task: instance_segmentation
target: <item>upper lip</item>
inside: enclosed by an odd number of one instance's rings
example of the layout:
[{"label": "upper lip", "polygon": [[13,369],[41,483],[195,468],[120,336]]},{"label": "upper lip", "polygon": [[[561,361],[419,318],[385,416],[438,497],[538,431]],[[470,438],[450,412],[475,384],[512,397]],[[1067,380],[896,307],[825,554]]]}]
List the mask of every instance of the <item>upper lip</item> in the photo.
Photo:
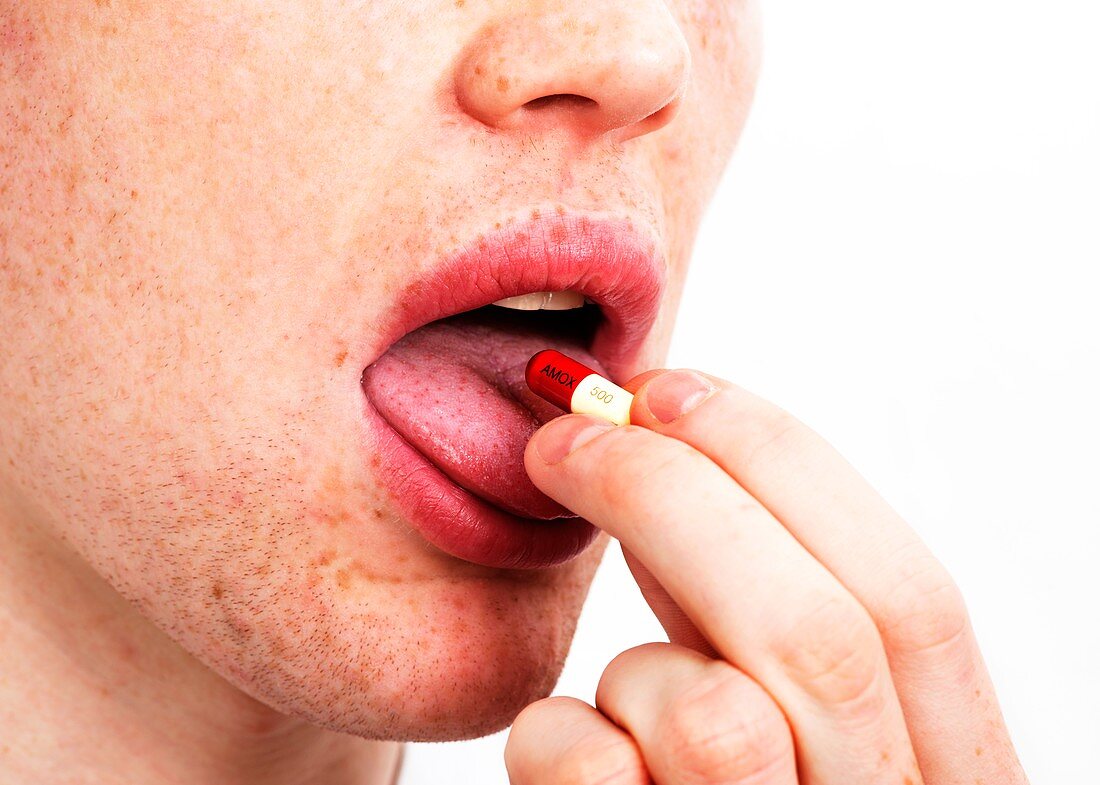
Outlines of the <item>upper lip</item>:
[{"label": "upper lip", "polygon": [[657,317],[666,281],[666,266],[654,232],[639,232],[634,222],[555,210],[527,221],[513,223],[474,239],[459,251],[430,266],[407,283],[381,332],[385,348],[406,334],[430,322],[481,307],[506,297],[540,291],[578,291],[599,305],[603,316],[588,350],[615,378],[638,370],[632,366]]}]

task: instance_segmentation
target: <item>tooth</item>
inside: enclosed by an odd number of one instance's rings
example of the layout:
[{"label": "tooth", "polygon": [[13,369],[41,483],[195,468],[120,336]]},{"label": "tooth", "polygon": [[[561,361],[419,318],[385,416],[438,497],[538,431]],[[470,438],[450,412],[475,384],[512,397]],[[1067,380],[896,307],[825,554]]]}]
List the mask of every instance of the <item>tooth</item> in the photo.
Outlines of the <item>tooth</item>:
[{"label": "tooth", "polygon": [[564,291],[562,292],[537,292],[505,298],[494,303],[496,305],[507,308],[519,310],[565,310],[583,307],[587,299],[581,293],[573,291]]},{"label": "tooth", "polygon": [[573,291],[566,291],[562,292],[547,292],[543,309],[550,310],[566,310],[580,308],[585,304],[585,297],[581,293]]},{"label": "tooth", "polygon": [[541,309],[545,298],[545,293],[532,293],[528,294],[510,297],[492,303],[505,308],[520,310],[537,310]]}]

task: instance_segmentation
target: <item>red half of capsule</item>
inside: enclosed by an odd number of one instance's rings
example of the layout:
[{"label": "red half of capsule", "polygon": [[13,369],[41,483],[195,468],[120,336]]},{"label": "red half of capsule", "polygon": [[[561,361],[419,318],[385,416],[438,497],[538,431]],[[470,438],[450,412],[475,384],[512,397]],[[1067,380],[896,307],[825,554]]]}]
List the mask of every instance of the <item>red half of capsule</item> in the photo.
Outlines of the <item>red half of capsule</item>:
[{"label": "red half of capsule", "polygon": [[525,378],[530,389],[544,399],[567,411],[571,411],[571,399],[578,383],[588,376],[597,372],[555,350],[543,350],[532,356],[526,367]]}]

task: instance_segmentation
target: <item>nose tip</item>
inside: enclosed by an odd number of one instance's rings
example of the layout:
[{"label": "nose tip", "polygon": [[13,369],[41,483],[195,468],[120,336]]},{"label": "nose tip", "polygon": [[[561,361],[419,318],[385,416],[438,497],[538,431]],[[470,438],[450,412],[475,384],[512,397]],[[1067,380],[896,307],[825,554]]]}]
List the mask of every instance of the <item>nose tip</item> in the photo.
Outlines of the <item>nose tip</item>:
[{"label": "nose tip", "polygon": [[458,103],[467,114],[487,125],[502,130],[542,131],[552,127],[565,128],[581,136],[609,135],[619,142],[663,127],[675,116],[687,87],[691,66],[690,51],[684,35],[662,0],[637,3],[585,3],[585,7],[544,13],[528,12],[494,20],[481,29],[462,54],[456,71],[455,90]]}]

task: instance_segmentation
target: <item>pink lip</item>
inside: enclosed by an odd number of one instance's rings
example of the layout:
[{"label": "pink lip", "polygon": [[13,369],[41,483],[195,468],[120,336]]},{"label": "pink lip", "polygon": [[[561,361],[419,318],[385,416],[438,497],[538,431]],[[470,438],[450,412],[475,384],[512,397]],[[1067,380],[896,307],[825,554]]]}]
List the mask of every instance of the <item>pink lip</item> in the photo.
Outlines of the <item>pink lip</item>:
[{"label": "pink lip", "polygon": [[[378,354],[407,333],[437,319],[478,308],[503,298],[535,291],[579,291],[600,305],[605,318],[594,335],[591,352],[619,382],[642,369],[633,367],[656,319],[665,284],[665,266],[653,240],[641,235],[630,221],[599,219],[578,214],[556,213],[481,236],[475,243],[429,269],[409,283],[383,329]],[[595,537],[596,528],[582,519],[536,520],[517,517],[485,502],[458,486],[394,431],[376,411],[365,394],[363,407],[375,443],[370,448],[381,460],[380,471],[407,520],[434,546],[458,558],[496,568],[540,568],[562,563],[581,553]]]}]

